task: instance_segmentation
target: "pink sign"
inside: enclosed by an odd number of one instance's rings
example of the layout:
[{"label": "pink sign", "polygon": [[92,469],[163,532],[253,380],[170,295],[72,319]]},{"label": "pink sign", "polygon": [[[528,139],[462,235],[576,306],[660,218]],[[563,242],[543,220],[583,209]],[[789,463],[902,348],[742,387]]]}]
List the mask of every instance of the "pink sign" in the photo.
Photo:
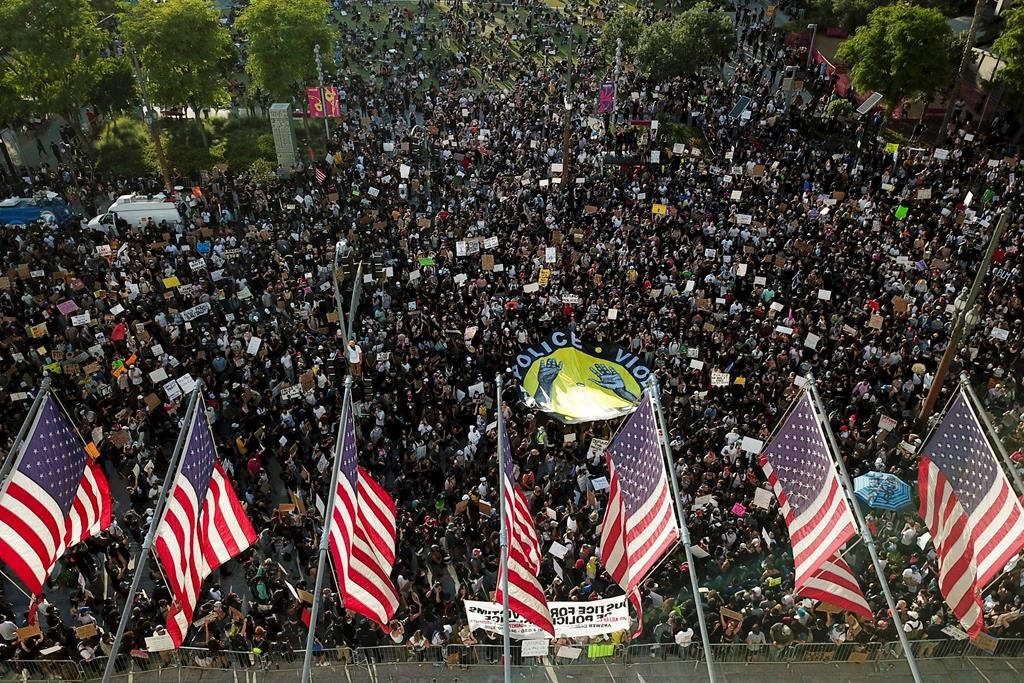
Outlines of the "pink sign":
[{"label": "pink sign", "polygon": [[336,87],[331,86],[324,88],[324,106],[327,117],[336,118],[341,117],[340,102],[338,92]]},{"label": "pink sign", "polygon": [[614,83],[606,82],[601,87],[599,95],[598,113],[606,113],[612,111],[615,105],[615,87]]},{"label": "pink sign", "polygon": [[320,118],[324,117],[324,106],[319,88],[315,87],[309,87],[307,90],[308,108],[309,116],[315,118]]},{"label": "pink sign", "polygon": [[71,300],[67,300],[58,304],[57,307],[61,314],[68,315],[79,309],[75,301]]},{"label": "pink sign", "polygon": [[740,503],[736,503],[731,509],[732,513],[738,516],[744,516],[746,511],[745,506]]}]

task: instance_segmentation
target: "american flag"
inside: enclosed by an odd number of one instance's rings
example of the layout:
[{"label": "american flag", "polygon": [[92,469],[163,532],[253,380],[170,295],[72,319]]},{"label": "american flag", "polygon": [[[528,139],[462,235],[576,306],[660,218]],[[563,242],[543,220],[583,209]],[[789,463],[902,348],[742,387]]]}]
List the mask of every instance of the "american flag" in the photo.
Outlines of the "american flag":
[{"label": "american flag", "polygon": [[601,532],[601,562],[635,607],[642,629],[642,607],[637,588],[646,575],[681,536],[673,510],[654,407],[646,393],[638,408],[609,446],[607,456],[610,479],[608,506]]},{"label": "american flag", "polygon": [[57,562],[69,548],[108,528],[111,522],[111,497],[107,481],[100,467],[89,458],[82,443],[55,397],[48,390],[33,418],[12,473],[4,484],[0,498],[0,557],[26,585],[33,595],[38,594]]},{"label": "american flag", "polygon": [[929,442],[923,450],[919,466],[920,515],[928,525],[939,560],[939,587],[946,601],[972,638],[982,630],[981,593],[987,584],[1000,573],[1006,564],[1024,545],[1024,510],[1012,490],[985,435],[984,429],[962,388]]},{"label": "american flag", "polygon": [[326,173],[318,167],[314,169],[314,173],[317,183],[322,185],[326,178]]},{"label": "american flag", "polygon": [[350,609],[380,624],[385,632],[390,632],[388,622],[397,610],[399,599],[391,575],[395,560],[396,514],[393,499],[364,469],[358,466],[354,418],[349,404],[344,418],[338,480],[329,536],[329,547],[346,609]]},{"label": "american flag", "polygon": [[842,489],[809,393],[805,391],[788,417],[760,457],[760,463],[778,500],[789,531],[794,556],[796,592],[870,618],[871,613],[854,574],[839,555],[838,549],[857,534],[852,512]]},{"label": "american flag", "polygon": [[[533,518],[526,500],[521,491],[517,486],[510,446],[504,426],[504,421],[500,420],[498,431],[499,449],[502,455],[502,469],[501,474],[504,478],[504,499],[502,507],[503,522],[507,531],[508,609],[554,637],[554,628],[544,592],[538,580],[541,558],[540,549]],[[503,602],[503,576],[500,566],[495,600]]]},{"label": "american flag", "polygon": [[168,614],[167,631],[177,648],[182,644],[190,625],[203,581],[221,565],[247,549],[256,538],[256,534],[229,481],[217,460],[211,430],[206,417],[205,402],[199,397],[189,425],[181,459],[162,518],[157,528],[155,547],[175,602]]}]

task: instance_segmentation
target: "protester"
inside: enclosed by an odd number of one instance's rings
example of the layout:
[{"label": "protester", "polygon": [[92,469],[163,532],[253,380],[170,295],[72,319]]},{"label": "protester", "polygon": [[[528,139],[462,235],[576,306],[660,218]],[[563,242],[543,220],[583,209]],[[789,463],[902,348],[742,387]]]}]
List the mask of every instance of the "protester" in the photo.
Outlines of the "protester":
[{"label": "protester", "polygon": [[[657,642],[665,655],[690,656],[700,634],[688,574],[696,571],[714,643],[733,643],[753,660],[795,642],[844,644],[895,640],[896,632],[862,545],[847,549],[875,616],[871,621],[827,613],[793,593],[793,560],[779,507],[753,504],[764,475],[743,437],[766,442],[807,376],[814,376],[851,475],[883,470],[913,484],[927,427],[915,419],[949,339],[950,320],[977,271],[999,212],[1017,207],[1019,159],[995,132],[961,114],[947,150],[886,148],[872,123],[823,141],[817,118],[829,93],[814,91],[792,101],[777,89],[784,67],[804,60],[757,6],[742,3],[736,23],[743,39],[721,75],[655,84],[629,72],[621,77],[615,116],[597,117],[590,103],[606,75],[591,43],[575,44],[569,157],[562,156],[566,61],[540,66],[510,43],[556,41],[542,23],[570,27],[576,13],[533,8],[495,38],[502,60],[474,76],[477,55],[460,53],[428,65],[404,41],[412,20],[401,10],[370,4],[351,41],[380,53],[397,46],[409,60],[389,60],[377,77],[343,80],[345,118],[333,126],[329,152],[296,164],[286,179],[261,184],[241,169],[215,173],[205,181],[178,177],[181,224],[120,225],[117,239],[73,225],[4,228],[0,240],[9,273],[0,281],[6,436],[12,438],[45,376],[87,441],[95,442],[115,493],[117,527],[69,551],[47,585],[66,599],[40,605],[30,620],[25,599],[6,586],[0,658],[31,659],[57,644],[56,658],[106,656],[193,385],[198,380],[223,464],[260,535],[251,549],[207,580],[186,646],[206,648],[202,666],[223,666],[222,651],[248,653],[279,667],[304,647],[320,527],[346,376],[350,374],[360,462],[397,501],[398,536],[394,579],[402,600],[390,633],[347,611],[329,576],[321,604],[318,661],[351,661],[347,653],[425,661],[462,644],[464,664],[490,659],[500,637],[467,628],[464,599],[489,599],[495,588],[499,545],[494,415],[503,407],[519,474],[545,554],[539,577],[551,600],[583,601],[622,594],[599,563],[599,529],[608,495],[591,483],[608,474],[602,455],[588,453],[593,438],[610,439],[618,424],[565,425],[529,409],[507,375],[504,406],[495,405],[495,381],[519,349],[562,327],[593,343],[615,343],[639,355],[660,379],[673,460],[698,560],[692,568],[679,549],[643,582],[644,642]],[[1021,223],[1013,213],[946,386],[963,374],[974,383],[1003,437],[1019,448],[1024,408],[1016,392],[1022,366]],[[956,621],[938,593],[936,555],[912,509],[871,513],[890,586],[914,638],[948,638]],[[102,177],[57,163],[1,188],[11,196],[49,187],[91,208],[129,192],[157,192],[160,178]],[[123,652],[144,651],[163,627],[172,600],[155,558],[132,610]],[[985,595],[987,632],[998,637],[1024,636],[1021,565],[1016,564]],[[353,320],[339,320],[331,279],[336,252],[340,256],[345,303],[357,286],[359,306]],[[448,33],[475,35],[486,7],[452,13]],[[87,614],[105,638],[80,639],[63,622],[68,614]],[[42,628],[43,641],[12,642],[11,628],[34,621]],[[676,137],[668,117],[692,124],[706,140]],[[741,93],[752,97],[749,119],[728,117]],[[511,78],[506,89],[474,87],[503,74]],[[546,552],[554,540],[569,549],[561,559]],[[718,617],[724,608],[742,614],[742,622]]]}]

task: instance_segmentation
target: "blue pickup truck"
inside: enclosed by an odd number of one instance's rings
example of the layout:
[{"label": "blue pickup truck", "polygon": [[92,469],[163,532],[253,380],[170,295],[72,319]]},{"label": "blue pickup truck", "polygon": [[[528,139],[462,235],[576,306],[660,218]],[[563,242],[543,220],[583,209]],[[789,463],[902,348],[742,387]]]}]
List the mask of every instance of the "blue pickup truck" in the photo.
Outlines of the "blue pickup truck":
[{"label": "blue pickup truck", "polygon": [[26,225],[39,221],[47,222],[59,225],[64,223],[72,218],[72,213],[64,200],[57,193],[47,192],[29,198],[21,197],[11,197],[0,201],[0,226],[9,225]]}]

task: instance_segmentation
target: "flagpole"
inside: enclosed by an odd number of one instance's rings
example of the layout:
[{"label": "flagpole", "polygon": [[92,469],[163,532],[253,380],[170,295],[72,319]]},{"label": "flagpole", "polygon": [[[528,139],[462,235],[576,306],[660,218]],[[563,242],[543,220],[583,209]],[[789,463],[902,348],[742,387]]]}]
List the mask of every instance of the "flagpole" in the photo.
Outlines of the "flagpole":
[{"label": "flagpole", "polygon": [[24,420],[20,429],[13,442],[3,463],[3,467],[0,473],[0,487],[0,499],[5,492],[11,472],[15,470],[22,454],[21,446],[30,427],[50,387],[50,378],[44,378],[41,383],[41,387],[36,396]]},{"label": "flagpole", "polygon": [[842,479],[844,496],[856,519],[861,536],[869,552],[875,572],[878,577],[903,650],[913,677],[916,683],[922,683],[922,679],[894,599],[884,573],[871,532],[862,513],[853,497],[854,487],[842,457],[828,418],[817,390],[814,378],[808,375],[807,384],[817,411],[817,423],[827,437],[832,454]]},{"label": "flagpole", "polygon": [[339,458],[344,446],[345,433],[351,410],[351,397],[352,377],[349,373],[345,378],[345,387],[341,417],[332,466],[330,485],[325,502],[324,522],[321,534],[316,580],[305,647],[302,674],[299,683],[305,683],[311,680],[312,653],[321,600],[321,595],[330,537],[331,521],[333,517],[339,474]]},{"label": "flagpole", "polygon": [[203,386],[202,380],[197,380],[190,399],[183,423],[167,471],[163,485],[157,500],[150,526],[137,559],[132,582],[120,619],[110,653],[107,660],[102,679],[103,683],[108,683],[114,671],[116,660],[132,609],[155,539],[156,532],[165,510],[168,492],[178,472],[181,456],[194,414],[199,405]]},{"label": "flagpole", "polygon": [[716,683],[717,679],[708,630],[697,575],[697,570],[691,547],[691,540],[685,517],[685,513],[680,494],[675,467],[672,461],[667,429],[660,400],[660,387],[657,378],[652,375],[648,388],[661,432],[663,458],[666,462],[675,505],[677,522],[681,532],[683,545],[688,564],[690,580],[699,624],[707,669],[710,683]]},{"label": "flagpole", "polygon": [[966,378],[961,377],[960,386],[968,397],[969,401],[973,403],[978,420],[983,424],[989,436],[1010,474],[1016,487],[1017,496],[1024,494],[1024,484],[1013,462],[1010,458],[1002,442],[988,418],[987,414],[978,397]]},{"label": "flagpole", "polygon": [[351,296],[346,331],[346,341],[352,339],[354,330],[356,312],[361,293],[363,267],[363,263],[361,260],[358,265],[353,284],[353,290]]},{"label": "flagpole", "polygon": [[[333,265],[334,266],[332,275],[333,287],[337,312],[339,317],[338,322],[339,328],[344,335],[347,329],[338,273],[339,267],[339,259],[341,255],[342,243],[340,239],[335,246]],[[347,357],[345,361],[347,368]],[[343,348],[343,352],[348,350]]]},{"label": "flagpole", "polygon": [[503,671],[504,683],[511,683],[510,622],[508,584],[508,540],[509,532],[507,524],[505,491],[504,450],[505,445],[502,438],[504,431],[503,402],[503,376],[499,373],[496,378],[497,392],[497,444],[499,495],[500,533],[500,553],[502,601],[503,643]]}]

